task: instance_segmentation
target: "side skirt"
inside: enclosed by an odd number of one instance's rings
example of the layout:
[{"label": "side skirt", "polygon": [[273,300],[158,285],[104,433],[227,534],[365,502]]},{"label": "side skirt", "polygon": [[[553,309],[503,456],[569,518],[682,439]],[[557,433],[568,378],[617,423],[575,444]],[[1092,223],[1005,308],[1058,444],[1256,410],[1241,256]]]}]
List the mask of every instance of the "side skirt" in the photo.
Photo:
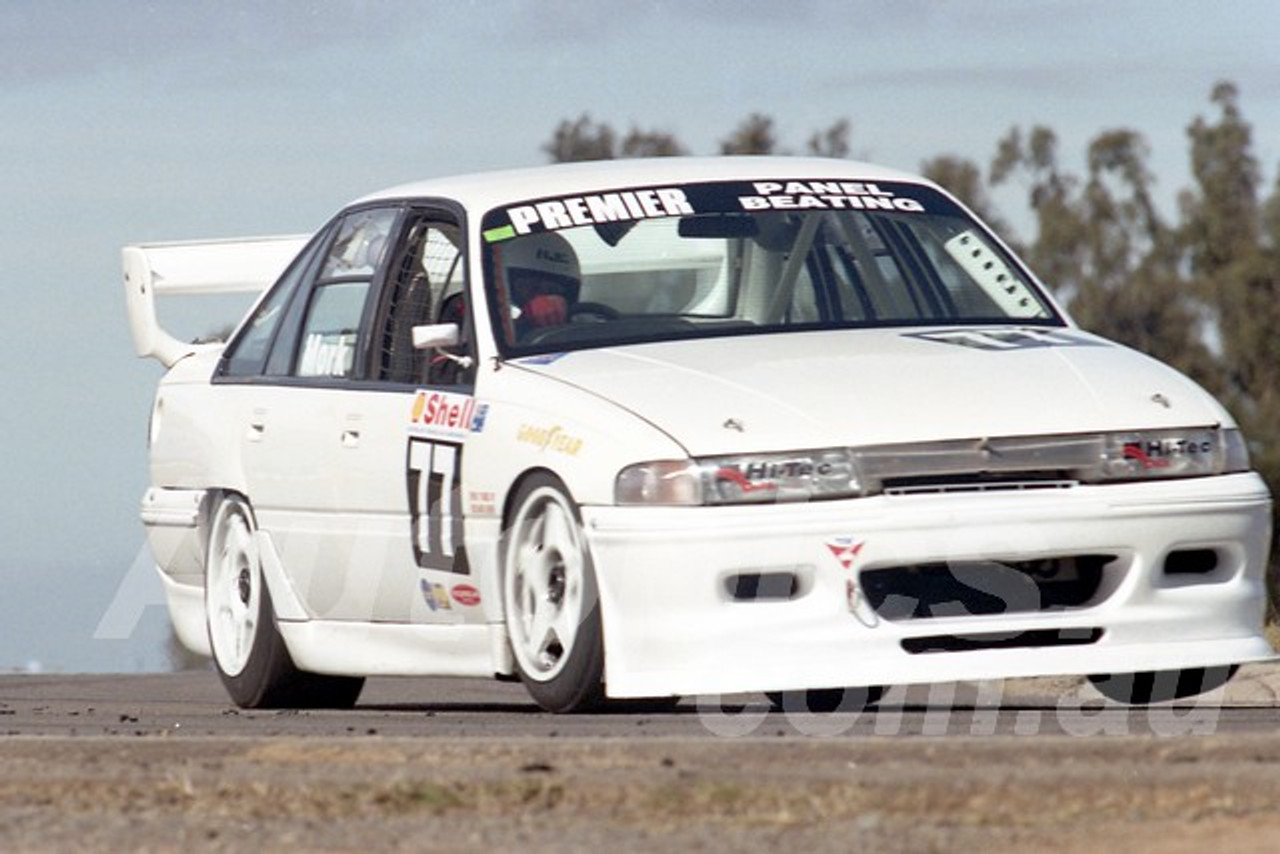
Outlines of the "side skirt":
[{"label": "side skirt", "polygon": [[496,674],[493,635],[501,627],[485,625],[426,625],[309,620],[300,622],[280,620],[278,626],[295,664],[303,671],[331,675],[388,676],[465,676],[492,677]]}]

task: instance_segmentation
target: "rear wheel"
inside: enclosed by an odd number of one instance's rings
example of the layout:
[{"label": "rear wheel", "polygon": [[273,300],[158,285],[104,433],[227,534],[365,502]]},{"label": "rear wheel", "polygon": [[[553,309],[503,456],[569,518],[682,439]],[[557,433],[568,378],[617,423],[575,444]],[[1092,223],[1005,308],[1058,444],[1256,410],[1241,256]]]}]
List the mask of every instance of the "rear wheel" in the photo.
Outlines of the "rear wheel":
[{"label": "rear wheel", "polygon": [[551,712],[577,712],[598,706],[603,698],[604,650],[595,576],[577,510],[560,480],[546,474],[534,474],[521,485],[513,503],[514,511],[506,528],[503,567],[503,593],[506,625],[517,669],[529,693],[540,706]]},{"label": "rear wheel", "polygon": [[1130,705],[1142,705],[1186,698],[1217,689],[1231,679],[1238,669],[1238,665],[1224,665],[1215,667],[1165,671],[1150,671],[1124,674],[1090,675],[1089,680],[1100,693],[1113,701]]},{"label": "rear wheel", "polygon": [[215,665],[232,701],[243,708],[319,707],[348,708],[353,706],[363,686],[363,678],[324,676],[298,671],[291,659],[276,625],[270,594],[263,580],[256,540],[254,514],[246,501],[234,495],[223,496],[213,517],[206,557],[205,607],[207,628]]}]

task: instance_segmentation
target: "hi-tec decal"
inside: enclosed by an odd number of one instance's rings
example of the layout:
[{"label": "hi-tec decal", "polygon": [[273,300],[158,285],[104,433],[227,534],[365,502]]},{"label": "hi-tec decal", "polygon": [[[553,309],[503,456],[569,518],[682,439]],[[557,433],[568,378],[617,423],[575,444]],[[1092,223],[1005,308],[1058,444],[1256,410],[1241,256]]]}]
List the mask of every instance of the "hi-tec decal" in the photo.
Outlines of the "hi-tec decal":
[{"label": "hi-tec decal", "polygon": [[722,466],[716,470],[714,477],[718,481],[730,482],[736,486],[744,493],[749,493],[761,491],[773,491],[777,489],[777,485],[773,481],[753,479],[751,473],[746,473],[738,466]]},{"label": "hi-tec decal", "polygon": [[684,191],[674,186],[614,192],[595,195],[572,196],[508,208],[511,230],[493,229],[485,233],[486,240],[492,241],[531,233],[538,226],[547,231],[577,226],[673,216],[691,215],[695,212]]},{"label": "hi-tec decal", "polygon": [[409,431],[411,435],[432,438],[465,440],[469,435],[483,430],[488,411],[488,404],[480,403],[473,397],[437,391],[418,391],[415,395],[410,415]]},{"label": "hi-tec decal", "polygon": [[778,481],[814,477],[828,477],[836,472],[834,464],[827,461],[814,462],[803,459],[775,461],[768,460],[721,466],[716,471],[714,476],[717,481],[725,481],[733,483],[745,492],[749,492],[778,489]]},{"label": "hi-tec decal", "polygon": [[831,210],[878,210],[912,212],[924,212],[924,206],[916,199],[899,197],[893,192],[882,189],[875,183],[835,181],[790,181],[786,182],[754,182],[755,195],[742,195],[739,200],[744,210],[799,210],[808,209]]},{"label": "hi-tec decal", "polygon": [[1208,438],[1194,438],[1143,440],[1124,443],[1122,453],[1124,458],[1136,461],[1144,469],[1170,468],[1175,460],[1208,456],[1215,450],[1213,441]]}]

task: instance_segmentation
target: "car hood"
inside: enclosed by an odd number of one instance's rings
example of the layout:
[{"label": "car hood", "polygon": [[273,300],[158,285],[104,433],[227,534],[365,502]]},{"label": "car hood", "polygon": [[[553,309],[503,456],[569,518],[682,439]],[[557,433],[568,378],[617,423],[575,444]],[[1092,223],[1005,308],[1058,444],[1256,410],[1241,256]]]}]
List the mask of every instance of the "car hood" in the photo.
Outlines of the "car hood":
[{"label": "car hood", "polygon": [[1004,436],[1018,436],[1211,425],[1229,422],[1229,416],[1211,397],[1184,376],[1147,357],[1077,329],[997,328],[845,330],[676,341],[540,356],[517,361],[521,368],[551,377],[625,408],[677,440],[691,455],[700,455]]}]

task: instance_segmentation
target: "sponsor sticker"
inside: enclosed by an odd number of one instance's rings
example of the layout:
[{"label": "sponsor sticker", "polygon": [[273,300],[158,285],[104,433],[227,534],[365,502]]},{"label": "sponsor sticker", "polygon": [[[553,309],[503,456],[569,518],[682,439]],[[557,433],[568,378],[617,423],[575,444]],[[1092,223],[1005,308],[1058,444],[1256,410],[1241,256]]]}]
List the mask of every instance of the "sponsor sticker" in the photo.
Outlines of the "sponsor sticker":
[{"label": "sponsor sticker", "polygon": [[425,602],[432,612],[448,610],[452,609],[447,589],[443,584],[430,582],[423,578],[420,582],[420,588]]},{"label": "sponsor sticker", "polygon": [[770,479],[765,479],[762,468],[758,470],[751,466],[734,466],[722,466],[717,469],[714,475],[717,482],[731,484],[744,494],[755,493],[770,493],[777,491],[777,483]]},{"label": "sponsor sticker", "polygon": [[517,432],[516,440],[521,443],[535,446],[542,452],[550,451],[576,457],[583,445],[583,440],[564,431],[562,427],[558,425],[547,427],[521,424]]},{"label": "sponsor sticker", "polygon": [[555,230],[574,227],[662,217],[690,215],[695,212],[683,189],[675,187],[656,187],[595,194],[561,197],[508,208],[506,213],[510,221],[509,225],[490,228],[483,233],[486,241],[495,242],[530,233],[536,230]]},{"label": "sponsor sticker", "polygon": [[414,436],[438,439],[465,440],[470,434],[482,432],[490,406],[469,396],[439,391],[421,390],[415,393],[409,420],[409,433]]},{"label": "sponsor sticker", "polygon": [[497,516],[496,493],[491,491],[471,490],[468,494],[468,515]]},{"label": "sponsor sticker", "polygon": [[537,366],[545,366],[553,364],[569,354],[563,352],[558,353],[542,354],[517,360],[518,364]]},{"label": "sponsor sticker", "polygon": [[453,586],[450,590],[453,600],[463,607],[473,607],[479,605],[481,601],[480,593],[475,587],[469,584],[458,584]]},{"label": "sponsor sticker", "polygon": [[795,211],[854,211],[902,213],[953,210],[955,206],[926,187],[900,182],[835,179],[776,179],[772,180],[727,180],[671,186],[626,187],[523,201],[490,211],[484,218],[481,237],[488,244],[497,244],[534,233],[592,226],[600,237],[613,246],[639,220],[750,212]]},{"label": "sponsor sticker", "polygon": [[354,361],[356,345],[356,337],[354,333],[316,333],[307,334],[298,364],[298,372],[299,376],[341,377],[350,375]]},{"label": "sponsor sticker", "polygon": [[840,565],[843,570],[850,571],[866,542],[850,536],[840,536],[827,541],[824,544]]},{"label": "sponsor sticker", "polygon": [[510,239],[516,236],[516,232],[513,226],[509,225],[505,225],[489,229],[483,232],[483,236],[484,240],[489,243],[502,241]]},{"label": "sponsor sticker", "polygon": [[760,181],[753,184],[754,194],[739,196],[739,202],[745,211],[776,210],[878,210],[908,212],[923,212],[925,207],[917,200],[898,196],[875,183],[854,181]]},{"label": "sponsor sticker", "polygon": [[869,628],[875,628],[879,623],[879,617],[867,599],[853,571],[857,559],[864,546],[866,541],[853,536],[835,536],[823,543],[825,547],[835,559],[843,571],[850,573],[845,582],[845,596],[847,609],[860,623]]},{"label": "sponsor sticker", "polygon": [[1177,460],[1206,457],[1214,453],[1214,443],[1209,439],[1201,437],[1136,441],[1125,443],[1122,451],[1124,459],[1136,461],[1142,468],[1146,470],[1168,468]]},{"label": "sponsor sticker", "polygon": [[813,460],[806,458],[790,459],[768,459],[720,466],[715,473],[716,480],[729,482],[737,486],[744,492],[777,489],[780,483],[794,482],[799,480],[828,477],[840,474],[837,466],[830,460]]}]

